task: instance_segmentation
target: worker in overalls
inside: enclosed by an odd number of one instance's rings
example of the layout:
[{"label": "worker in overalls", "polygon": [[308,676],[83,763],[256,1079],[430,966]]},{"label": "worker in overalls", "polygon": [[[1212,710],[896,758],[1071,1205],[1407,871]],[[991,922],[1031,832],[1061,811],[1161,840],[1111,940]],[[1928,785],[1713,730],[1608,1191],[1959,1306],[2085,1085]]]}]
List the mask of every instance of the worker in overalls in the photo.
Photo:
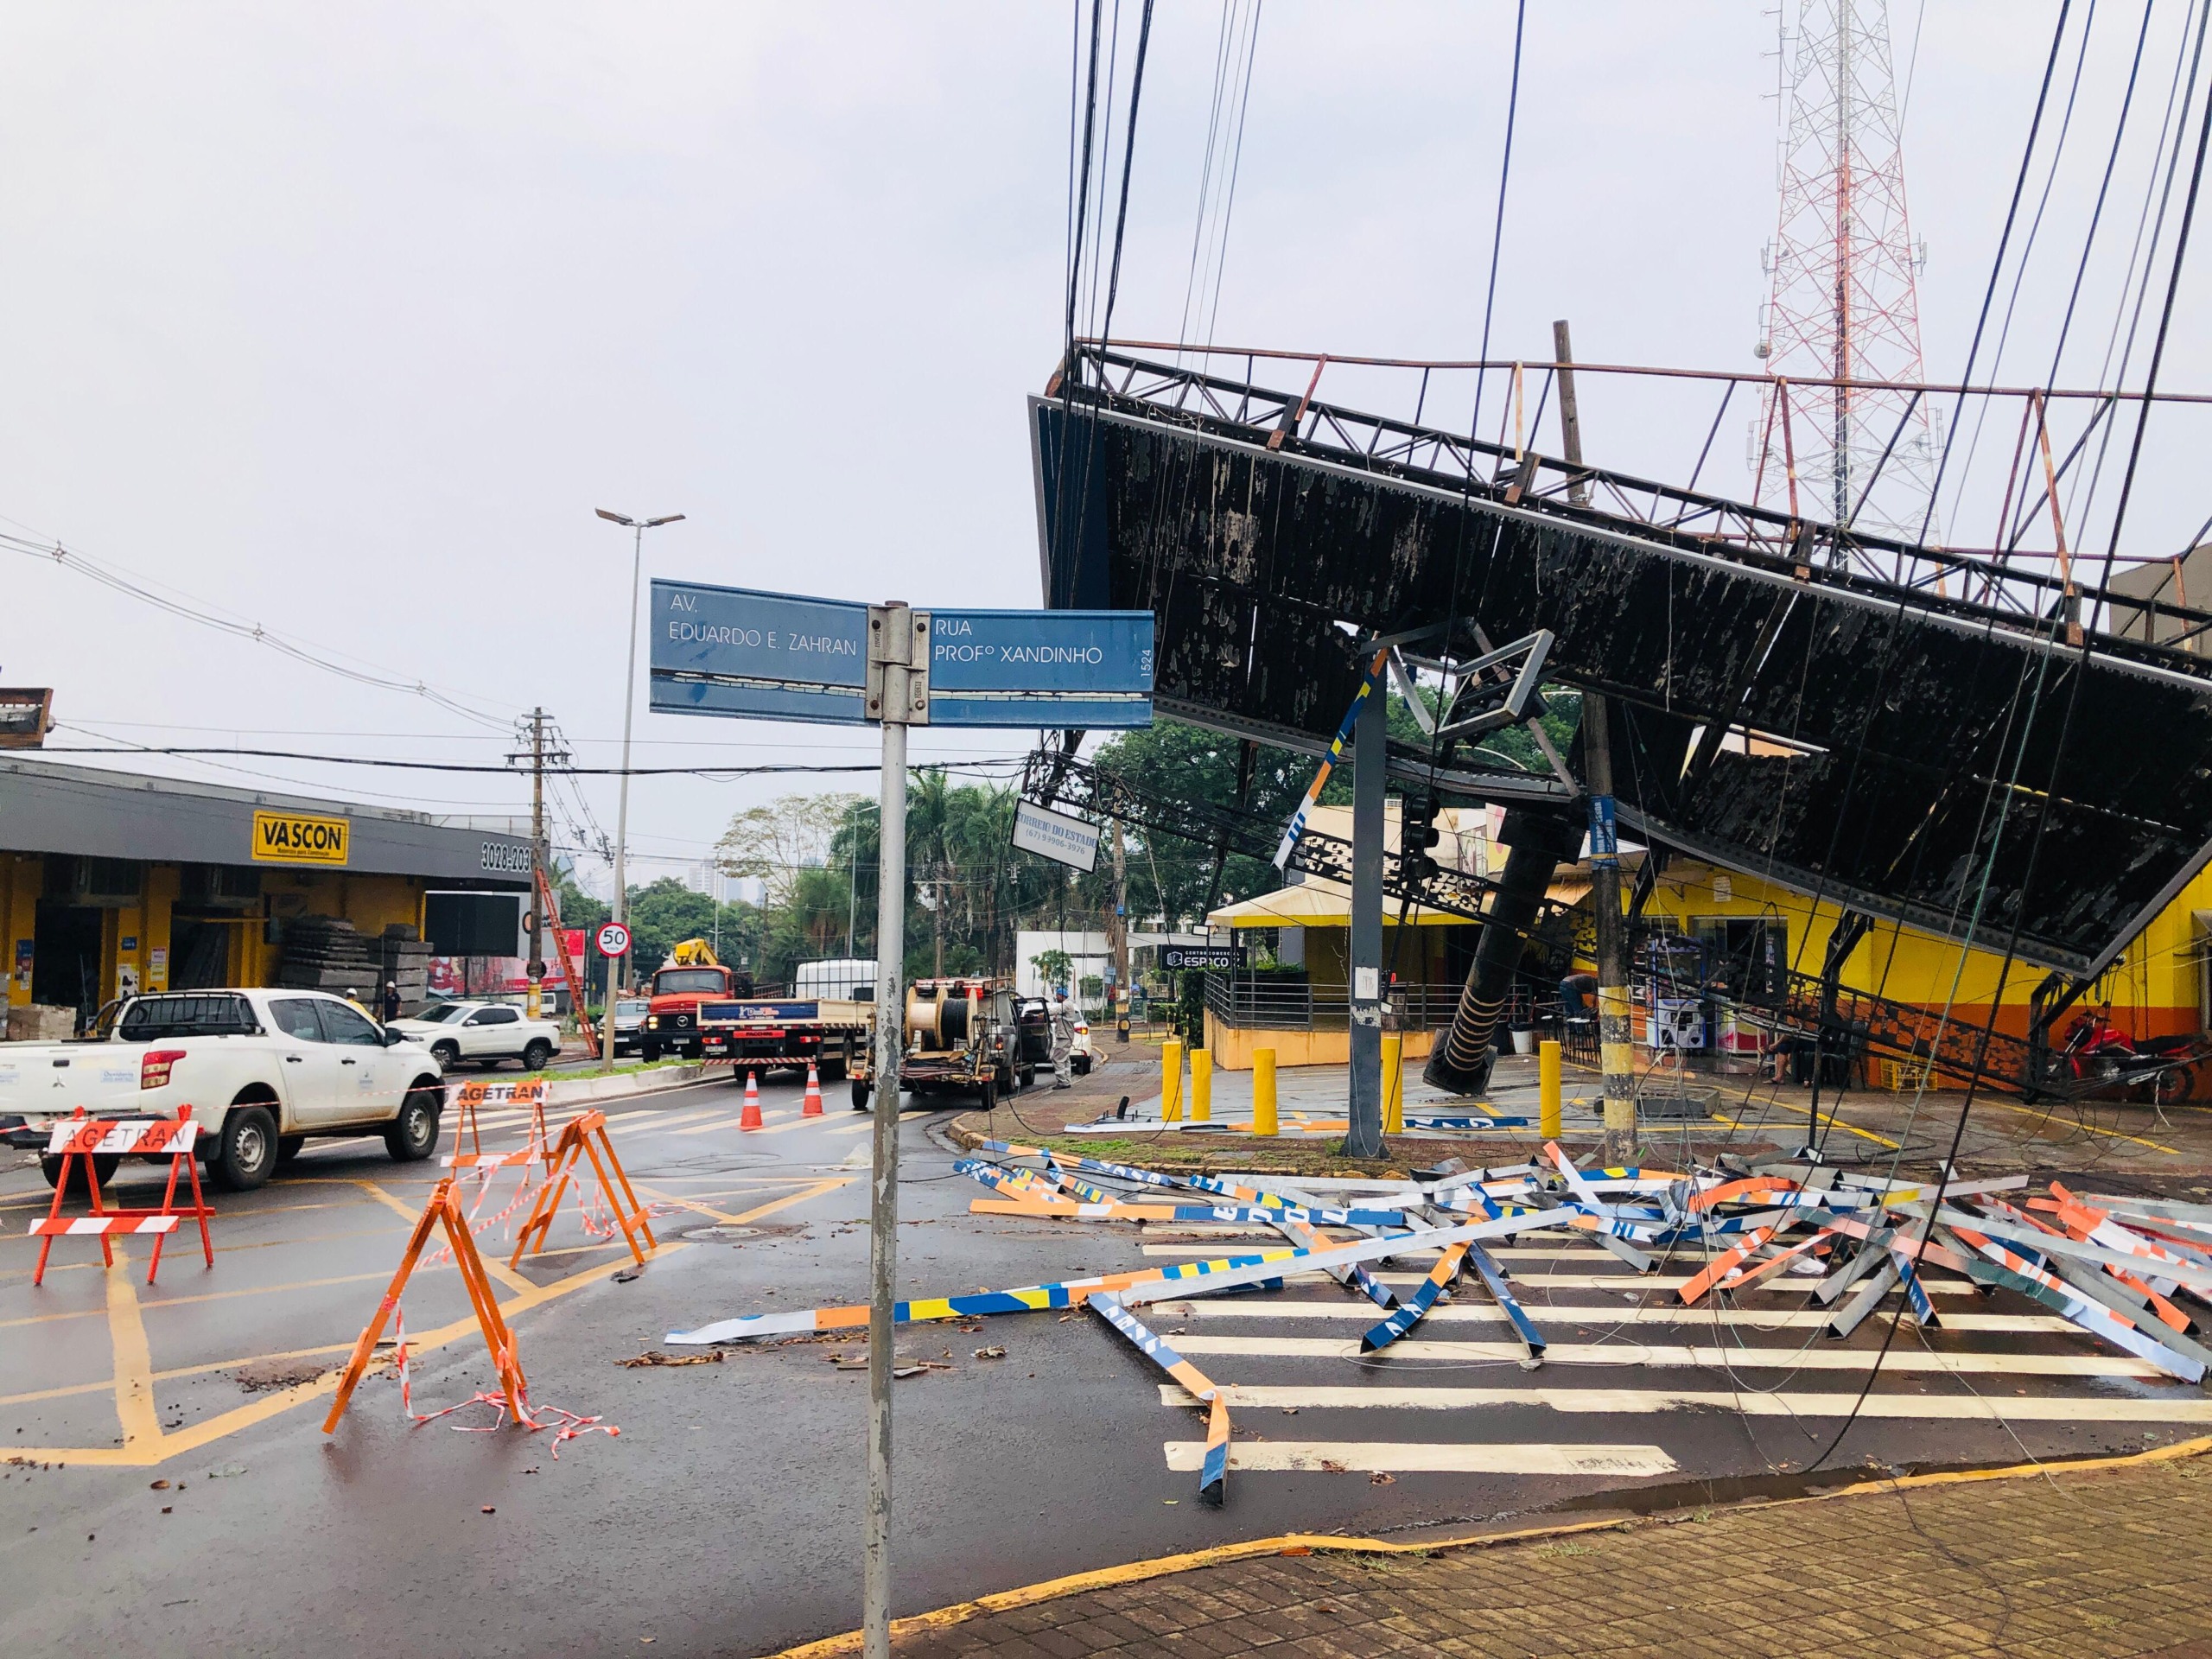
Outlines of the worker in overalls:
[{"label": "worker in overalls", "polygon": [[1071,1089],[1071,1057],[1074,1041],[1074,1015],[1065,989],[1061,988],[1055,991],[1051,1011],[1052,1052],[1056,1090]]}]

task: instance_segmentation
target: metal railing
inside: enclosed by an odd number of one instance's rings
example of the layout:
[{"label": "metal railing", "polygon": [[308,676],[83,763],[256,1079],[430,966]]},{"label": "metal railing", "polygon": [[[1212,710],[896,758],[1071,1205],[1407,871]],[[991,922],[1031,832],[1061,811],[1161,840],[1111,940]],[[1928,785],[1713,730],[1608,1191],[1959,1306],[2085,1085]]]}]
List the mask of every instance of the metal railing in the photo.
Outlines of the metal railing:
[{"label": "metal railing", "polygon": [[[1205,976],[1205,1007],[1224,1023],[1239,1028],[1335,1029],[1349,1023],[1349,996],[1343,985],[1315,987],[1310,981],[1288,976],[1261,976],[1208,972]],[[1449,1025],[1460,995],[1460,985],[1454,983],[1399,983],[1389,988],[1385,1001],[1393,1024],[1402,1030],[1434,1030]]]}]

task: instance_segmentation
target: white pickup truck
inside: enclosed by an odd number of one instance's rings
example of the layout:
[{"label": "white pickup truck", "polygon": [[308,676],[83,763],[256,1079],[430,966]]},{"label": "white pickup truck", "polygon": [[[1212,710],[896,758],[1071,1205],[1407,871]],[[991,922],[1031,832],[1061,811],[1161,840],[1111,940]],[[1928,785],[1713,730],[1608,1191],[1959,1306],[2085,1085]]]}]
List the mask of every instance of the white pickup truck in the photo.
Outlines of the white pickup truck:
[{"label": "white pickup truck", "polygon": [[[400,1032],[379,1027],[345,1000],[316,992],[255,988],[161,993],[129,998],[105,1011],[97,1036],[86,1041],[0,1044],[0,1143],[45,1152],[52,1123],[82,1105],[88,1116],[113,1120],[175,1118],[188,1103],[204,1128],[198,1146],[213,1180],[233,1191],[258,1187],[311,1136],[382,1134],[392,1158],[403,1162],[428,1158],[437,1147],[444,1090],[439,1063],[426,1048]],[[59,1184],[60,1159],[41,1157],[48,1179]],[[114,1160],[99,1160],[95,1171],[105,1181]]]},{"label": "white pickup truck", "polygon": [[445,1070],[467,1059],[491,1070],[507,1058],[518,1060],[525,1071],[540,1071],[560,1048],[560,1028],[551,1021],[527,1019],[523,1011],[512,1005],[460,1000],[439,1004],[416,1016],[391,1020],[389,1027],[429,1049]]}]

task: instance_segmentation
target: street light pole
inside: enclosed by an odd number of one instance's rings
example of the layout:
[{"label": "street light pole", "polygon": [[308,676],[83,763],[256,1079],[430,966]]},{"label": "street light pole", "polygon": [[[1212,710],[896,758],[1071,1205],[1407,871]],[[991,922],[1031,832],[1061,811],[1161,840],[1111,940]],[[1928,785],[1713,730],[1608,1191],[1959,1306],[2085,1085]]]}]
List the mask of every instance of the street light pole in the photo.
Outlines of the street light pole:
[{"label": "street light pole", "polygon": [[[633,530],[633,564],[630,591],[631,604],[625,692],[625,713],[618,804],[618,828],[614,850],[613,920],[626,923],[626,819],[631,760],[639,597],[644,530],[683,520],[685,514],[665,515],[641,521],[603,509],[596,509],[597,517]],[[620,968],[622,983],[626,986],[630,957],[626,952],[620,963],[609,962],[606,1010],[603,1023],[603,1070],[613,1070],[615,1047],[613,1010],[617,995],[617,972]]]}]

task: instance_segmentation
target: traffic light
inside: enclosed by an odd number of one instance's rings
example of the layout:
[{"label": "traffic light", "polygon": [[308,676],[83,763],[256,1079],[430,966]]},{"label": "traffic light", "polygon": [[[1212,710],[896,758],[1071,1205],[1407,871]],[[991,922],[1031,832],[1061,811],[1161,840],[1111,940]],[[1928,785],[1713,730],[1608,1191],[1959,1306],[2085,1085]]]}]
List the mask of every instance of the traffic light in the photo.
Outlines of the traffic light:
[{"label": "traffic light", "polygon": [[1409,875],[1424,878],[1437,873],[1439,868],[1433,853],[1442,839],[1435,823],[1440,804],[1434,794],[1405,798],[1402,810],[1401,863]]}]

